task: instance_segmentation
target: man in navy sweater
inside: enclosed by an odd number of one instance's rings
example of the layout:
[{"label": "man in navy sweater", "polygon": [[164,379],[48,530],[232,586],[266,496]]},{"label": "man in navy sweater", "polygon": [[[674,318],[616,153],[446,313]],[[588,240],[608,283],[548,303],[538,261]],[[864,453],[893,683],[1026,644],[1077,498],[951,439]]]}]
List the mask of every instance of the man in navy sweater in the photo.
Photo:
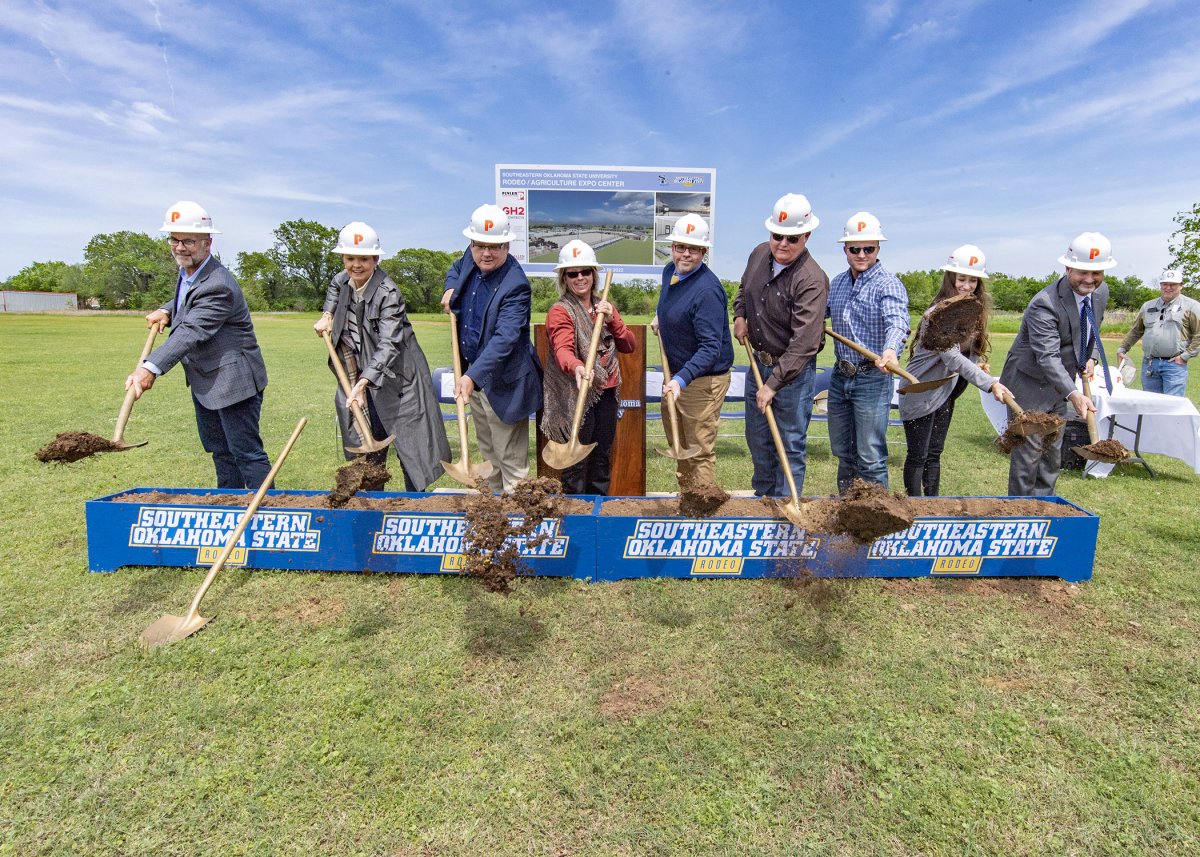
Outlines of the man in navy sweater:
[{"label": "man in navy sweater", "polygon": [[[672,261],[664,269],[656,317],[657,329],[673,373],[671,379],[664,379],[663,398],[674,396],[679,417],[680,442],[684,448],[695,445],[701,450],[694,458],[679,460],[677,472],[681,489],[715,482],[715,445],[721,406],[729,386],[733,352],[729,326],[727,296],[718,278],[703,262],[706,251],[711,247],[709,224],[696,214],[687,214],[677,220],[670,233]],[[673,430],[668,410],[663,408],[664,426],[669,438]]]}]

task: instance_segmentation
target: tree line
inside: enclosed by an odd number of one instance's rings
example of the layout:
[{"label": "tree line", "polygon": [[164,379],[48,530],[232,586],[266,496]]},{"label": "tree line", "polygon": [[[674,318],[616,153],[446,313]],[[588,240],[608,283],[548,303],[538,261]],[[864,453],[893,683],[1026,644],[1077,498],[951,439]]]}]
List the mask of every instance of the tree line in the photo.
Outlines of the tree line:
[{"label": "tree line", "polygon": [[[171,299],[179,273],[165,240],[129,230],[95,235],[85,247],[83,263],[71,264],[62,261],[34,262],[3,283],[4,289],[78,293],[82,303],[93,301],[103,308],[149,310]],[[338,229],[300,218],[282,223],[274,230],[272,247],[265,251],[239,252],[231,268],[239,281],[252,311],[312,311],[320,308],[330,279],[342,268],[341,257],[331,252],[337,241]],[[438,312],[446,271],[462,253],[406,247],[379,263],[400,287],[410,312]],[[1191,211],[1180,212],[1170,248],[1175,265],[1183,269],[1187,295],[1199,296],[1195,285],[1200,279],[1200,206],[1198,202]],[[987,282],[996,310],[1022,311],[1034,295],[1060,275],[1053,272],[1044,277],[1013,277],[995,272]],[[660,284],[656,279],[643,278],[613,283],[611,298],[622,313],[636,315],[653,314]],[[909,296],[910,309],[918,313],[928,307],[941,285],[943,271],[932,269],[899,274]],[[1107,277],[1111,307],[1134,309],[1159,294],[1133,275],[1122,278]],[[531,277],[534,312],[544,312],[559,298],[552,277]],[[738,289],[737,281],[721,280],[731,302]]]}]

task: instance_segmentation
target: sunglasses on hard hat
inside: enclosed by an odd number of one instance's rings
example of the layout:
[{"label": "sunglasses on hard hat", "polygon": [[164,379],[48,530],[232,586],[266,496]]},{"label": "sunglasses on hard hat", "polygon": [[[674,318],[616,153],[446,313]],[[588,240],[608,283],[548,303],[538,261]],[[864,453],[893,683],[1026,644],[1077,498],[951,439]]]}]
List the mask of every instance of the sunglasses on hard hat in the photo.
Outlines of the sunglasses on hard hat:
[{"label": "sunglasses on hard hat", "polygon": [[581,270],[568,270],[564,271],[564,276],[568,279],[574,279],[591,274],[592,273],[591,269],[583,269]]},{"label": "sunglasses on hard hat", "polygon": [[771,239],[780,243],[798,244],[802,237],[798,235],[782,235],[771,233]]},{"label": "sunglasses on hard hat", "polygon": [[867,256],[873,255],[878,249],[877,247],[865,246],[846,246],[846,251],[851,255],[857,256],[861,254]]}]

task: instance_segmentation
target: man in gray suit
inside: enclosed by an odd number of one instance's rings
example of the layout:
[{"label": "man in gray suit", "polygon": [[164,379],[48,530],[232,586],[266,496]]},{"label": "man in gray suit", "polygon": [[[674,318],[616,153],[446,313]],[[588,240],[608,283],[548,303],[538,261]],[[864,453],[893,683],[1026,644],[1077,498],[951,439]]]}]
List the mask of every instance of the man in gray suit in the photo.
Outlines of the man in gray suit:
[{"label": "man in gray suit", "polygon": [[147,326],[171,326],[170,336],[126,381],[126,388],[134,387],[138,397],[154,385],[156,378],[182,362],[186,381],[191,390],[202,447],[213,456],[219,488],[258,488],[269,474],[270,464],[259,433],[259,420],[267,374],[247,306],[238,282],[210,252],[213,234],[219,234],[206,211],[194,202],[182,201],[169,208],[160,231],[166,233],[171,252],[180,269],[174,299],[146,316]]},{"label": "man in gray suit", "polygon": [[[1068,400],[1080,419],[1096,408],[1076,389],[1075,379],[1081,372],[1091,378],[1096,356],[1104,357],[1098,336],[1109,292],[1104,272],[1116,265],[1108,238],[1096,232],[1085,232],[1075,238],[1058,262],[1066,267],[1065,275],[1036,294],[1027,307],[1016,339],[1008,354],[1000,379],[1023,408],[1066,415]],[[1043,438],[1030,438],[1011,452],[1008,491],[1009,496],[1043,496],[1053,494],[1061,463],[1061,433]]]}]

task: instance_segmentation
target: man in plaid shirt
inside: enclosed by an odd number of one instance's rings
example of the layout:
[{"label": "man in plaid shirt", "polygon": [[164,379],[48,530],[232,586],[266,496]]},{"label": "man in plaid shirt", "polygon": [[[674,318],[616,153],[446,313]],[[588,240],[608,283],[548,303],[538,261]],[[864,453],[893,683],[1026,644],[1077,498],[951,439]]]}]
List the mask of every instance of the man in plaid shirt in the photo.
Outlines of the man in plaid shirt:
[{"label": "man in plaid shirt", "polygon": [[886,431],[893,392],[892,374],[884,370],[888,363],[895,363],[909,333],[907,290],[898,278],[884,269],[878,260],[880,243],[885,240],[879,220],[866,212],[858,212],[848,220],[841,239],[849,267],[831,281],[827,315],[834,331],[881,356],[879,361],[864,360],[857,352],[840,343],[834,343],[837,362],[828,390],[828,421],[832,451],[839,460],[837,477],[838,491],[844,493],[856,477],[888,486]]}]

